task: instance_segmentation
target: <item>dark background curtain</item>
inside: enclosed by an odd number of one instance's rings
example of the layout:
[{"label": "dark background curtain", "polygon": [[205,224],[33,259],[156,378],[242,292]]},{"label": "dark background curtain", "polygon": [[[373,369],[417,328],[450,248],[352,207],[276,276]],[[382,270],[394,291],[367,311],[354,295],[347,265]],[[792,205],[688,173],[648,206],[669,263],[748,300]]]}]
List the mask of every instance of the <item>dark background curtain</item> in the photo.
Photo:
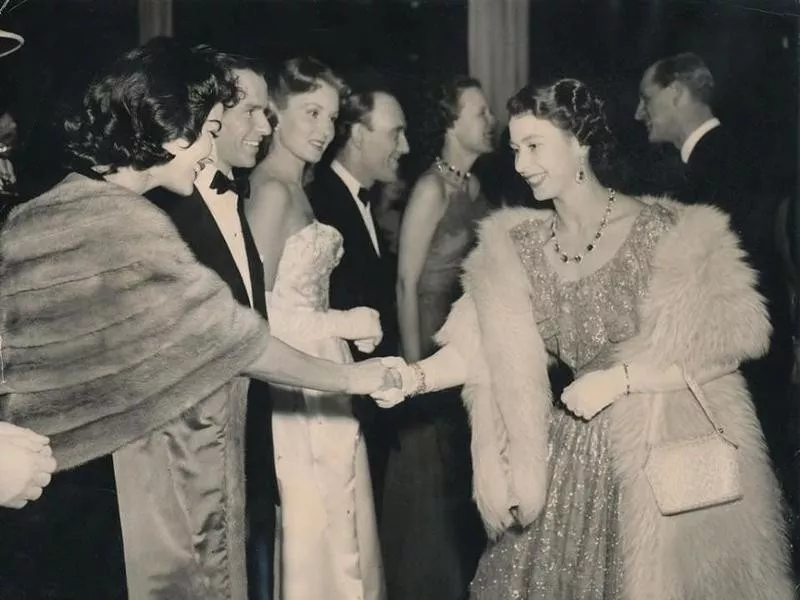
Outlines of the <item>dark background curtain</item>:
[{"label": "dark background curtain", "polygon": [[[47,163],[58,141],[48,125],[80,91],[97,66],[138,43],[141,35],[171,30],[176,37],[262,58],[271,66],[296,53],[313,54],[342,71],[368,66],[388,74],[396,83],[410,123],[413,143],[430,82],[442,75],[467,72],[467,0],[29,0],[1,18],[4,27],[25,35],[26,47],[0,62],[0,84],[14,96],[22,141],[36,173]],[[561,75],[584,79],[606,96],[612,121],[631,164],[629,186],[634,192],[659,189],[670,182],[678,159],[674,149],[647,145],[644,128],[633,121],[639,79],[644,68],[659,57],[685,50],[697,51],[707,60],[718,83],[717,109],[721,119],[741,132],[742,143],[769,175],[768,181],[785,194],[794,193],[798,185],[798,3],[794,0],[529,0],[530,37],[528,66],[531,80],[543,83]],[[171,5],[171,23],[164,7]]]},{"label": "dark background curtain", "polygon": [[[369,66],[393,79],[408,118],[413,154],[425,132],[421,130],[428,86],[440,76],[468,72],[468,0],[29,0],[10,3],[19,6],[0,16],[0,27],[22,34],[27,42],[21,50],[0,61],[0,87],[12,100],[12,111],[19,124],[21,140],[18,173],[30,194],[47,188],[58,175],[59,122],[97,67],[152,34],[170,32],[178,38],[262,58],[270,67],[293,55],[311,54],[343,72]],[[532,81],[542,83],[564,76],[583,78],[603,95],[627,163],[625,189],[632,192],[658,192],[673,186],[680,161],[675,148],[649,145],[644,127],[633,120],[643,69],[662,56],[693,50],[705,58],[717,81],[716,113],[736,133],[742,148],[752,156],[752,167],[763,173],[767,191],[786,199],[795,253],[799,247],[798,164],[800,29],[798,0],[525,0],[529,5],[528,75]],[[493,172],[512,175],[509,159],[501,147]],[[511,187],[512,201],[526,198],[526,187]],[[506,36],[498,35],[493,44],[507,43]]]}]

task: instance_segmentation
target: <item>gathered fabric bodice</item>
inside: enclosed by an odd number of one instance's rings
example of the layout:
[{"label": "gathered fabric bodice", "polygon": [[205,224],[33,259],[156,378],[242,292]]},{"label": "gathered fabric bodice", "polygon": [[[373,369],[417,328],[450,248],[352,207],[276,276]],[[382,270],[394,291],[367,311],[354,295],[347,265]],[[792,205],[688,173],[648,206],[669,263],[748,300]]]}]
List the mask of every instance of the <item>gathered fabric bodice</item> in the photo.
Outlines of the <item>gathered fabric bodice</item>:
[{"label": "gathered fabric bodice", "polygon": [[285,243],[283,254],[276,273],[271,302],[297,309],[324,311],[329,308],[330,275],[343,256],[343,238],[336,228],[315,220],[290,236]]},{"label": "gathered fabric bodice", "polygon": [[563,281],[552,268],[544,252],[544,246],[551,237],[552,216],[544,220],[528,220],[518,225],[510,232],[522,263],[531,281],[534,296],[532,300],[537,325],[548,352],[562,360],[576,375],[608,366],[614,345],[631,337],[637,332],[637,308],[647,290],[651,272],[651,256],[661,235],[675,223],[676,215],[664,206],[655,204],[644,207],[637,216],[626,238],[614,257],[595,271],[575,281]]}]

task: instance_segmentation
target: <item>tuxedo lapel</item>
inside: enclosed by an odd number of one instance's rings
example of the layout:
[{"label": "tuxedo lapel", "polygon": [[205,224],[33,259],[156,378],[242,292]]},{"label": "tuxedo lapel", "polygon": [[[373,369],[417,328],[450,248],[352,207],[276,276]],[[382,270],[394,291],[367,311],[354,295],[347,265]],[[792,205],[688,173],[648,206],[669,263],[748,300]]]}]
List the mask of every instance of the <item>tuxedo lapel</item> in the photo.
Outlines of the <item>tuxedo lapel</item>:
[{"label": "tuxedo lapel", "polygon": [[215,271],[229,286],[233,295],[238,302],[249,307],[250,302],[245,284],[223,235],[213,215],[196,187],[190,197],[179,197],[169,192],[153,194],[150,199],[169,215],[183,238],[195,254],[199,262]]},{"label": "tuxedo lapel", "polygon": [[243,202],[239,201],[238,212],[240,219],[250,275],[253,300],[253,308],[266,318],[267,314],[265,295],[265,290],[263,264],[243,210]]},{"label": "tuxedo lapel", "polygon": [[366,225],[354,198],[345,184],[330,168],[328,174],[332,182],[329,188],[332,192],[330,200],[336,205],[335,209],[341,216],[341,232],[344,238],[364,256],[370,256],[377,260],[378,256],[376,252]]},{"label": "tuxedo lapel", "polygon": [[[397,354],[396,343],[395,274],[394,259],[383,240],[380,230],[376,227],[380,256],[376,252],[360,211],[346,185],[332,169],[324,168],[316,175],[310,190],[310,199],[316,215],[319,220],[335,227],[342,234],[344,241],[344,254],[341,261],[331,274],[330,300],[332,308],[344,310],[359,306],[368,306],[380,312],[384,338],[382,343],[375,355]],[[364,357],[355,348],[351,347],[356,358]]]},{"label": "tuxedo lapel", "polygon": [[388,242],[382,231],[380,226],[378,224],[374,211],[372,211],[373,220],[375,225],[376,236],[380,252],[380,256],[375,255],[381,262],[385,262],[391,253]]}]

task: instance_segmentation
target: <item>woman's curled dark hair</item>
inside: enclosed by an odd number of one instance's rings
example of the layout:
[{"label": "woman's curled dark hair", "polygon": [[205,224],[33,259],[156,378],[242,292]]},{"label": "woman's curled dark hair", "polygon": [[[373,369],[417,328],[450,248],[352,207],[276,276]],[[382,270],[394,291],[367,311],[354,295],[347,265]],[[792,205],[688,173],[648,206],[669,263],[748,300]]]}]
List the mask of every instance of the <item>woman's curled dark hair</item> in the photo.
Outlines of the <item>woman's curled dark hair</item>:
[{"label": "woman's curled dark hair", "polygon": [[613,167],[612,162],[615,158],[616,142],[608,123],[603,101],[597,96],[583,83],[574,79],[561,79],[550,85],[544,86],[527,85],[509,99],[507,106],[510,118],[528,113],[540,119],[546,119],[559,128],[575,136],[579,143],[589,147],[589,164],[602,181]]},{"label": "woman's curled dark hair", "polygon": [[421,117],[409,130],[411,146],[417,150],[405,161],[412,164],[411,170],[414,180],[431,165],[437,156],[441,153],[447,131],[460,116],[462,95],[466,90],[473,89],[482,90],[481,81],[464,75],[456,75],[445,78],[438,78],[424,84]]},{"label": "woman's curled dark hair", "polygon": [[79,112],[65,122],[67,163],[70,168],[108,167],[112,172],[124,166],[142,170],[170,161],[174,156],[163,148],[164,143],[181,138],[191,143],[197,140],[210,110],[218,101],[228,105],[234,101],[237,92],[234,78],[200,52],[194,51],[170,38],[159,37],[125,54],[93,80],[83,98]]}]

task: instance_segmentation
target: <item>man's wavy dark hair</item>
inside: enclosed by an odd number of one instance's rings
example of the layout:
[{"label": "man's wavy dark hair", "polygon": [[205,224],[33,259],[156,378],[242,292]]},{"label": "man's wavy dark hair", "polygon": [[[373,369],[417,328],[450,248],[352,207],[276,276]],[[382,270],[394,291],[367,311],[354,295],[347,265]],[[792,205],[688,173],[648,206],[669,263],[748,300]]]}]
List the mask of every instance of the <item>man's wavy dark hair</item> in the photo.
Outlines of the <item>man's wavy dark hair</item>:
[{"label": "man's wavy dark hair", "polygon": [[101,166],[114,171],[126,166],[141,170],[169,162],[174,156],[163,148],[164,143],[180,138],[192,143],[199,137],[205,120],[213,106],[220,102],[229,105],[235,101],[237,91],[234,79],[204,53],[195,51],[170,38],[159,37],[125,54],[92,81],[84,95],[79,112],[65,121],[67,166],[71,168],[84,169]]}]

